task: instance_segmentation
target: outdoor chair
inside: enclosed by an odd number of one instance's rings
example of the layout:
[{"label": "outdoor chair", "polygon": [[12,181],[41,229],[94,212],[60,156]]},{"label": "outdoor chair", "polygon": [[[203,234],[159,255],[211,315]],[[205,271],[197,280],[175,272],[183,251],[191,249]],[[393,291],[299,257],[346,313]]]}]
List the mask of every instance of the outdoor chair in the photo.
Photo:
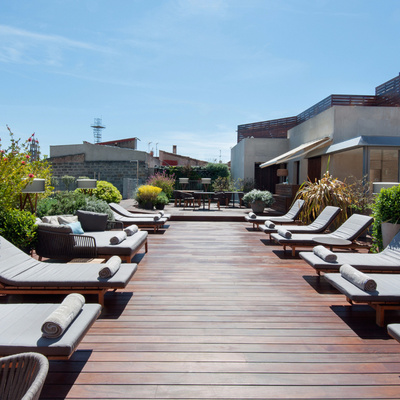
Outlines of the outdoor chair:
[{"label": "outdoor chair", "polygon": [[30,352],[26,353],[17,354],[0,358],[0,399],[5,400],[38,400],[48,372],[49,363],[46,357],[38,353]]},{"label": "outdoor chair", "polygon": [[350,248],[354,248],[358,246],[353,242],[373,223],[373,218],[371,217],[359,214],[353,214],[337,229],[334,232],[325,234],[305,233],[306,234],[294,233],[289,236],[291,237],[285,237],[277,233],[272,233],[270,236],[273,241],[283,246],[284,252],[288,246],[292,249],[292,256],[295,256],[295,251],[296,247],[306,247],[315,246],[319,244],[318,240],[323,239],[321,240],[331,239],[332,242],[337,241],[336,247],[341,247],[340,242],[348,242],[345,247]]},{"label": "outdoor chair", "polygon": [[286,214],[282,216],[258,216],[253,213],[249,213],[249,214],[245,216],[245,220],[253,224],[253,228],[256,229],[259,224],[263,224],[267,220],[272,222],[276,224],[292,224],[296,223],[298,217],[304,206],[304,200],[300,199],[297,199]]},{"label": "outdoor chair", "polygon": [[292,233],[319,233],[323,232],[328,228],[342,210],[338,207],[332,206],[326,206],[322,211],[318,217],[309,225],[280,225],[273,227],[268,227],[264,224],[261,224],[258,226],[260,230],[264,232],[270,236],[273,233],[277,233],[279,229],[284,229],[288,230]]},{"label": "outdoor chair", "polygon": [[[108,278],[99,278],[99,271],[109,264],[89,263],[51,263],[38,261],[22,251],[5,239],[0,236],[0,246],[1,250],[0,265],[0,294],[64,294],[76,292],[83,294],[94,294],[98,296],[98,301],[102,306],[104,303],[104,295],[109,290],[123,289],[127,286],[137,269],[137,264],[131,264],[125,263],[121,264],[115,274]],[[113,259],[107,262],[112,263]]]},{"label": "outdoor chair", "polygon": [[[116,254],[129,264],[136,253],[144,246],[146,254],[148,250],[147,240],[148,232],[137,230],[137,232],[124,238],[118,244],[111,244],[111,239],[117,235],[118,230],[123,232],[124,226],[123,221],[107,221],[107,214],[103,214],[86,211],[77,210],[77,221],[66,224],[62,222],[66,220],[67,216],[53,216],[48,219],[42,218],[51,222],[41,222],[37,223],[38,242],[36,248],[36,252],[41,261],[43,257],[54,259],[70,260],[76,258],[101,258],[108,259]],[[112,227],[119,227],[117,231],[108,229],[112,223]],[[72,221],[76,217],[71,216]],[[137,225],[131,222],[130,225]],[[80,225],[75,225],[78,221]]]},{"label": "outdoor chair", "polygon": [[344,277],[341,273],[327,273],[323,276],[328,282],[340,292],[346,296],[347,301],[351,304],[367,304],[376,310],[376,323],[380,326],[384,325],[385,310],[400,310],[400,275],[396,274],[371,274],[365,275],[363,272],[359,271],[355,273],[359,275],[364,274],[365,279],[371,280],[376,283],[376,289],[369,291],[363,289]]},{"label": "outdoor chair", "polygon": [[352,253],[348,252],[342,253],[333,253],[332,261],[327,261],[313,252],[300,252],[299,255],[303,259],[320,274],[322,272],[338,272],[340,268],[343,264],[350,264],[358,270],[365,272],[390,273],[400,273],[400,232],[398,232],[386,248],[381,253]]}]

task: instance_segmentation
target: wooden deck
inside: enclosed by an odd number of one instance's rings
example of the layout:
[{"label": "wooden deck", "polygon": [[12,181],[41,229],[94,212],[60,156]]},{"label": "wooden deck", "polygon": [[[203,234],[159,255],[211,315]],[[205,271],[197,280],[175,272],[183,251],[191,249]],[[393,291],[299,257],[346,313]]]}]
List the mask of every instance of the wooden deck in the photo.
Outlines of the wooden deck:
[{"label": "wooden deck", "polygon": [[[380,399],[400,399],[400,345],[388,336],[385,329],[376,326],[374,311],[366,306],[349,307],[343,296],[330,287],[302,260],[288,256],[284,258],[280,247],[269,244],[264,233],[252,231],[250,224],[243,222],[215,222],[171,221],[164,234],[149,234],[149,254],[138,254],[139,269],[125,292],[106,294],[106,308],[71,359],[67,361],[50,361],[50,370],[41,398],[46,399]],[[388,313],[390,319],[400,322],[400,313]]]}]

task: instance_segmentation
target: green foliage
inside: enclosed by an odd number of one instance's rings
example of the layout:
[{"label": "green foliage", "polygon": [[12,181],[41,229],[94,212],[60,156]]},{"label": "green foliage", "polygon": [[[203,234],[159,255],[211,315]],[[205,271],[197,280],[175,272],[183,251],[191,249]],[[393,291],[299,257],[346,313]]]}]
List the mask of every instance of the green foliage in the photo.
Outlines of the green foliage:
[{"label": "green foliage", "polygon": [[47,199],[39,201],[37,209],[37,215],[40,217],[47,215],[75,214],[76,210],[81,209],[86,205],[86,199],[89,197],[83,193],[75,191],[63,191],[52,194],[52,196]]},{"label": "green foliage", "polygon": [[162,193],[159,193],[156,199],[154,204],[157,205],[157,204],[162,205],[167,205],[169,203],[169,199],[165,193],[164,192],[160,192]]},{"label": "green foliage", "polygon": [[218,192],[227,191],[234,191],[235,189],[234,184],[229,177],[217,177],[213,183],[213,187],[214,191]]},{"label": "green foliage", "polygon": [[85,204],[80,208],[78,209],[99,213],[104,213],[108,214],[108,220],[113,221],[115,220],[114,215],[107,202],[103,200],[99,199],[95,197],[87,197],[85,201]]},{"label": "green foliage", "polygon": [[33,133],[25,143],[20,143],[22,139],[15,139],[11,129],[7,126],[10,136],[10,146],[6,149],[2,149],[0,144],[0,209],[18,208],[19,204],[19,197],[23,188],[35,178],[46,179],[46,193],[38,195],[40,199],[49,195],[53,189],[50,182],[51,176],[50,164],[46,161],[42,160],[38,158],[34,160],[30,152],[30,146],[33,140],[37,143]]},{"label": "green foliage", "polygon": [[115,202],[113,203],[118,203],[122,200],[122,196],[118,189],[112,184],[106,181],[97,181],[97,188],[92,191],[93,195],[99,199],[103,200],[108,203]]},{"label": "green foliage", "polygon": [[92,196],[83,193],[79,191],[64,191],[55,193],[50,197],[40,201],[37,207],[37,214],[39,218],[49,215],[61,215],[65,214],[74,215],[78,209],[83,210],[101,213],[107,213],[109,217],[108,220],[114,220],[114,216],[107,202]]},{"label": "green foliage", "polygon": [[223,178],[227,178],[231,175],[230,174],[229,170],[226,164],[218,163],[208,163],[204,168],[205,176],[203,177],[210,177],[213,181],[217,179],[219,177]]},{"label": "green foliage", "polygon": [[161,188],[164,194],[170,199],[173,197],[173,192],[175,184],[175,176],[173,175],[168,175],[165,170],[161,172],[157,172],[147,180],[147,185],[149,185]]},{"label": "green foliage", "polygon": [[229,168],[226,164],[216,163],[209,163],[205,166],[192,166],[188,165],[184,166],[172,166],[163,168],[163,172],[168,176],[172,177],[178,182],[180,177],[188,178],[192,181],[199,180],[202,178],[211,178],[212,182],[216,180],[218,177],[227,178],[230,176]]},{"label": "green foliage", "polygon": [[69,191],[71,186],[73,187],[73,186],[75,182],[75,177],[73,176],[65,175],[61,177],[61,181],[62,181],[67,191]]},{"label": "green foliage", "polygon": [[0,213],[0,235],[22,250],[29,253],[35,246],[37,238],[37,231],[36,218],[31,212],[15,209],[3,210]]},{"label": "green foliage", "polygon": [[250,204],[255,201],[263,201],[265,205],[265,207],[267,207],[271,206],[274,202],[273,196],[272,196],[271,192],[267,191],[262,191],[255,189],[254,189],[244,195],[243,197],[243,201],[248,204]]},{"label": "green foliage", "polygon": [[382,222],[396,223],[400,223],[400,185],[385,189],[381,189],[380,193],[377,196],[375,202],[372,207],[374,220],[372,231],[373,235],[373,247],[375,251],[383,249],[381,225]]},{"label": "green foliage", "polygon": [[342,181],[332,177],[327,170],[320,180],[314,182],[308,181],[304,182],[300,187],[296,195],[296,199],[303,199],[305,202],[300,218],[305,224],[310,224],[321,212],[327,205],[340,207],[342,211],[335,220],[334,225],[336,227],[342,224],[348,218],[349,208],[351,205],[357,201],[354,197],[351,186]]}]

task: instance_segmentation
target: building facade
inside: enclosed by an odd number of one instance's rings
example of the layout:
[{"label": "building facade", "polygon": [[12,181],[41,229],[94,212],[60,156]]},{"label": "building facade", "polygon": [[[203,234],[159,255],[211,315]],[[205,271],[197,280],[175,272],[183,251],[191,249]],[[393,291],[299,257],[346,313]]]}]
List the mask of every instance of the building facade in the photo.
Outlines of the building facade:
[{"label": "building facade", "polygon": [[334,176],[342,180],[352,177],[370,181],[399,182],[400,123],[400,75],[393,79],[377,87],[373,96],[353,95],[331,95],[297,116],[274,120],[242,125],[238,126],[238,142],[231,152],[231,169],[233,178],[254,179],[256,187],[274,192],[276,184],[286,181],[297,186],[308,179],[312,181],[319,179],[327,169]]}]

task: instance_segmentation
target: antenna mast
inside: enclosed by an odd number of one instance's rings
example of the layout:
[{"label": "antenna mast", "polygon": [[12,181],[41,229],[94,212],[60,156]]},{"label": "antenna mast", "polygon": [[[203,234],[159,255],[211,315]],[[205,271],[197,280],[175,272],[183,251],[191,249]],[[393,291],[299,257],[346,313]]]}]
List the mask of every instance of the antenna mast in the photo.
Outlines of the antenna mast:
[{"label": "antenna mast", "polygon": [[94,123],[91,127],[93,128],[94,142],[95,143],[100,143],[102,140],[102,129],[105,129],[105,126],[102,125],[102,119],[100,118],[96,118],[94,119]]}]

